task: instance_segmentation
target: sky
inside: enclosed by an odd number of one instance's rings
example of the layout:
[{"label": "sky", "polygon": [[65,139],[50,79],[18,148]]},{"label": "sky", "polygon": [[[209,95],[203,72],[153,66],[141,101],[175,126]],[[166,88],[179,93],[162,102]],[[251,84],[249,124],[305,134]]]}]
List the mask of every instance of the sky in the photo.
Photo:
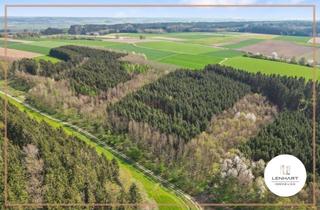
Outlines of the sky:
[{"label": "sky", "polygon": [[[74,17],[147,17],[180,18],[207,18],[221,20],[312,20],[312,8],[151,8],[91,8],[87,9],[81,8],[69,8],[65,9],[61,8],[9,8],[8,12],[8,16],[42,16],[49,17],[47,16]],[[0,0],[2,6],[5,4],[105,4],[110,3],[123,4],[127,3],[134,4],[189,4],[316,4],[320,7],[319,0],[160,0],[136,0],[132,1],[128,0]],[[0,10],[0,15],[3,16],[3,9]],[[320,13],[319,7],[316,11]]]}]

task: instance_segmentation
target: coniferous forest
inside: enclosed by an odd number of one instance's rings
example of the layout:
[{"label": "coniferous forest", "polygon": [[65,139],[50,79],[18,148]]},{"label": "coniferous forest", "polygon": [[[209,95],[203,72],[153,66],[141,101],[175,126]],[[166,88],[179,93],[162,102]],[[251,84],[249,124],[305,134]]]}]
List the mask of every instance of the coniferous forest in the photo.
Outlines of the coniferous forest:
[{"label": "coniferous forest", "polygon": [[[116,160],[109,160],[105,156],[97,154],[95,150],[87,145],[76,137],[66,134],[62,128],[53,128],[48,124],[44,122],[37,122],[13,106],[9,104],[8,108],[9,118],[7,126],[9,143],[8,148],[8,200],[14,203],[122,203],[137,203],[141,202],[140,192],[135,183],[131,183],[129,188],[125,186],[119,175],[119,166]],[[1,119],[3,122],[3,102],[1,99]],[[4,161],[1,157],[1,167]],[[1,189],[3,189],[3,182],[1,182]],[[3,138],[1,138],[1,146],[3,143]],[[135,193],[135,197],[131,196]]]},{"label": "coniferous forest", "polygon": [[[312,82],[299,78],[248,72],[220,65],[209,65],[202,69],[196,70],[180,69],[170,72],[134,91],[129,92],[113,102],[108,101],[109,95],[119,96],[118,90],[125,87],[138,75],[143,78],[148,67],[121,60],[127,54],[71,45],[51,49],[50,55],[63,61],[54,64],[48,61],[36,61],[32,59],[22,59],[11,64],[11,86],[26,92],[27,102],[54,113],[62,107],[67,111],[59,114],[69,120],[88,114],[95,117],[76,122],[108,144],[177,186],[202,202],[308,202],[311,197],[312,149]],[[11,173],[22,177],[18,181],[11,177],[11,181],[20,187],[9,195],[15,200],[28,201],[35,199],[51,202],[60,202],[64,199],[70,201],[99,202],[116,201],[127,202],[131,194],[122,187],[117,163],[99,156],[91,149],[73,137],[68,136],[60,129],[54,129],[44,123],[37,123],[10,106],[11,116],[8,126],[10,145],[13,155]],[[283,153],[297,156],[305,165],[308,172],[308,181],[302,192],[286,200],[276,197],[267,190],[263,182],[263,171],[267,162],[275,156]],[[36,171],[31,171],[21,163],[33,158],[37,164]],[[317,141],[317,165],[320,165],[320,138],[318,134]],[[26,174],[36,177],[34,187],[29,186]],[[320,121],[320,92],[318,91],[317,120]],[[51,94],[57,96],[63,96],[63,100],[47,96]],[[55,188],[60,189],[56,195],[49,192]],[[109,185],[116,189],[116,193],[110,193]],[[141,201],[140,195],[136,197],[135,202]],[[316,131],[320,134],[320,125]],[[85,180],[82,175],[88,173]],[[317,172],[319,177],[320,171],[318,167]],[[37,101],[35,96],[42,99]]]}]

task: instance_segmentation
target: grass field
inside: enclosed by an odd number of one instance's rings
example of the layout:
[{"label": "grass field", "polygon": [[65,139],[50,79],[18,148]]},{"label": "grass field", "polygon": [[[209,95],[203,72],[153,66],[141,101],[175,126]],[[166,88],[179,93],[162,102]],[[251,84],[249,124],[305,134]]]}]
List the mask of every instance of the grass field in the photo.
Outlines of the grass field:
[{"label": "grass field", "polygon": [[132,52],[145,54],[148,59],[153,60],[158,60],[171,55],[173,55],[176,53],[161,50],[153,49],[149,49],[136,46],[132,44],[128,44],[124,43],[124,44],[113,45],[108,47],[110,49],[119,50],[128,52]]},{"label": "grass field", "polygon": [[[303,77],[307,79],[312,79],[312,68],[299,65],[290,64],[286,63],[266,60],[246,57],[234,57],[225,61],[223,64],[224,65],[245,70],[249,72],[261,72],[267,74],[277,74],[285,76],[298,77]],[[319,79],[319,76],[316,78]]]},{"label": "grass field", "polygon": [[242,55],[245,53],[239,51],[233,50],[219,50],[217,51],[201,54],[198,55],[201,56],[208,56],[222,58],[229,58]]},{"label": "grass field", "polygon": [[219,50],[217,49],[212,47],[195,44],[182,43],[178,42],[159,41],[157,42],[146,42],[138,43],[137,46],[142,48],[149,49],[160,50],[173,53],[182,54],[196,55],[197,54],[206,53],[211,52]]},{"label": "grass field", "polygon": [[223,47],[231,49],[236,49],[251,45],[258,43],[262,41],[264,41],[264,39],[246,39],[248,40],[244,40],[237,43],[231,44],[223,45]]},{"label": "grass field", "polygon": [[[45,55],[49,54],[51,47],[34,46],[34,45],[23,43],[12,42],[8,42],[8,48],[19,50],[27,51],[41,54]],[[3,43],[0,44],[3,46]]]},{"label": "grass field", "polygon": [[[132,178],[137,182],[143,186],[147,193],[149,197],[153,198],[157,204],[173,204],[173,206],[162,206],[158,209],[165,210],[182,210],[190,208],[190,204],[188,204],[179,197],[173,193],[147,177],[131,165],[122,160],[115,156],[105,148],[90,140],[90,139],[69,127],[42,115],[34,111],[23,105],[8,97],[7,97],[9,102],[13,105],[17,107],[21,111],[26,112],[29,116],[38,121],[44,121],[53,127],[57,128],[62,127],[67,134],[76,136],[77,137],[96,150],[99,154],[103,154],[106,158],[110,159],[114,158],[119,162],[120,168],[121,173],[124,173]],[[1,98],[6,96],[0,92]]]},{"label": "grass field", "polygon": [[223,60],[223,58],[208,56],[198,55],[198,56],[183,54],[178,54],[176,55],[171,56],[158,60],[161,62],[165,63],[172,64],[183,67],[188,68],[196,69],[197,68],[203,68],[205,65],[210,64],[214,64],[218,63]]},{"label": "grass field", "polygon": [[43,56],[35,57],[34,59],[37,61],[44,60],[45,61],[49,61],[53,63],[56,63],[62,61],[58,59],[50,56],[45,55]]}]

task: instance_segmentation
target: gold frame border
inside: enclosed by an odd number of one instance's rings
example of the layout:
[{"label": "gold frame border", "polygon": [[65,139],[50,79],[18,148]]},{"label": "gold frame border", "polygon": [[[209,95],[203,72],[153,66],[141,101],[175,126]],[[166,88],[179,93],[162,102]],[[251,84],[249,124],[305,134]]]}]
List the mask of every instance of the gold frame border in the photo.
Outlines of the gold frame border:
[{"label": "gold frame border", "polygon": [[[316,56],[317,51],[316,42],[317,31],[316,26],[316,4],[4,4],[4,58],[8,57],[7,51],[8,43],[8,8],[89,8],[110,8],[114,7],[119,8],[186,8],[226,8],[224,7],[251,8],[308,8],[312,9],[312,32],[313,58],[312,83],[313,81],[312,90],[312,105],[313,109],[312,116],[312,151],[313,157],[312,172],[313,170],[312,179],[312,203],[306,203],[302,204],[294,203],[290,204],[246,203],[200,203],[200,207],[282,207],[288,208],[295,207],[309,206],[315,209],[317,208],[316,187],[316,106],[316,91],[317,79]],[[4,206],[6,208],[13,208],[32,207],[36,208],[47,207],[103,207],[126,206],[141,206],[152,207],[156,205],[149,204],[108,204],[88,203],[90,204],[70,203],[61,203],[55,204],[45,203],[33,204],[35,203],[25,204],[16,204],[8,202],[8,188],[7,184],[8,168],[8,160],[7,156],[8,154],[7,121],[8,115],[7,111],[8,99],[8,85],[7,81],[8,71],[8,64],[6,60],[3,66],[4,70],[4,90],[5,94],[4,99],[4,146],[3,144],[4,156]],[[156,206],[178,206],[175,204],[157,204]]]}]

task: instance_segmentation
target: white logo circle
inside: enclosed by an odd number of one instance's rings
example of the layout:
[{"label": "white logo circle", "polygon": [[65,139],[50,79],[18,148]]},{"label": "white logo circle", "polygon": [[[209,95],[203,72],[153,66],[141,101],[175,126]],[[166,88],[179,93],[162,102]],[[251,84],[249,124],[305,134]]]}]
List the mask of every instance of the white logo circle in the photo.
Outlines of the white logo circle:
[{"label": "white logo circle", "polygon": [[294,156],[286,154],[281,155],[277,156],[270,160],[267,165],[264,172],[264,180],[267,186],[271,192],[279,196],[283,197],[287,197],[292,196],[296,194],[304,187],[306,180],[306,176],[307,176],[305,167],[303,163],[299,159]]}]

